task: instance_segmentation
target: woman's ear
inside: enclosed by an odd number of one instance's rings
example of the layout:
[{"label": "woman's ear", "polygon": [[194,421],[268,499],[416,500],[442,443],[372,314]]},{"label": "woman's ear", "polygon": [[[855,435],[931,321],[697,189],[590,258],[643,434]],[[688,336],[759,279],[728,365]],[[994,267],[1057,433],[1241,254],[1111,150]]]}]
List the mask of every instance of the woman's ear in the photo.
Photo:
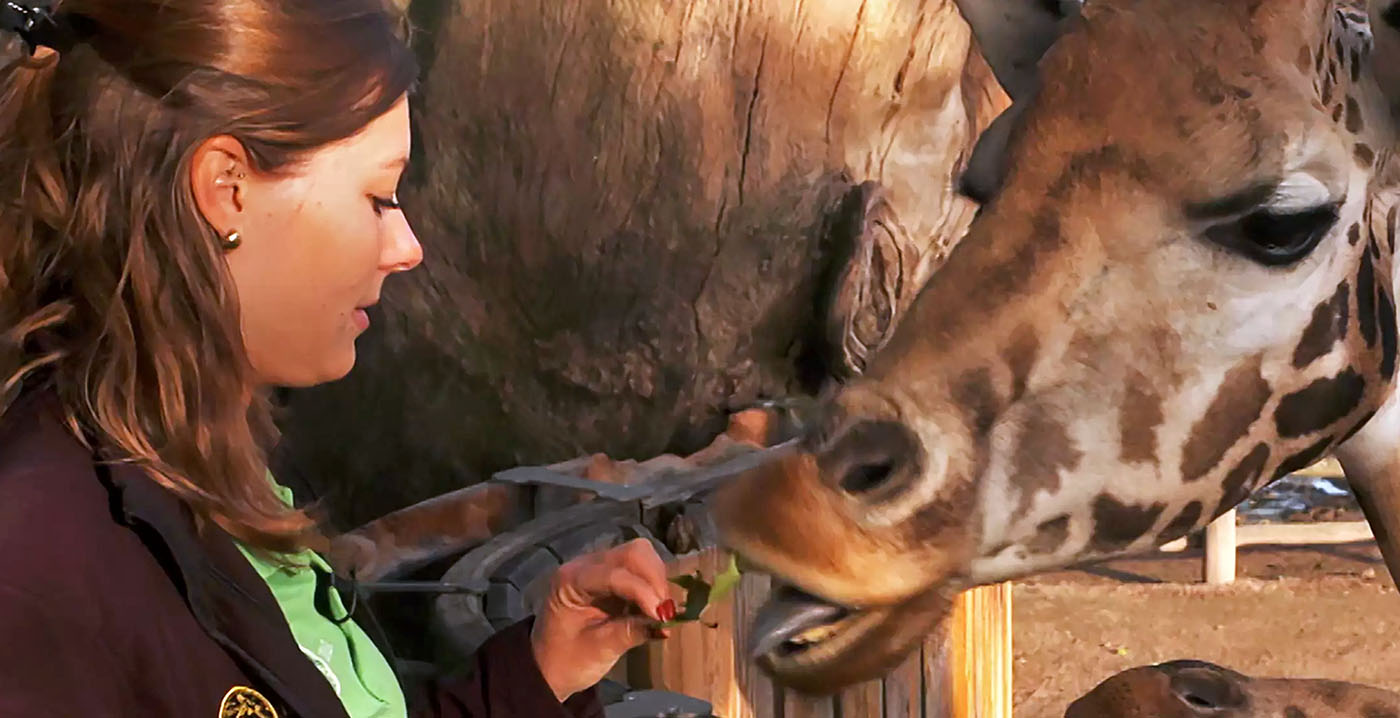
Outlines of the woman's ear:
[{"label": "woman's ear", "polygon": [[207,223],[222,236],[239,230],[245,215],[246,186],[250,172],[247,152],[239,141],[229,135],[219,135],[206,140],[196,149],[190,169],[191,191],[196,204]]}]

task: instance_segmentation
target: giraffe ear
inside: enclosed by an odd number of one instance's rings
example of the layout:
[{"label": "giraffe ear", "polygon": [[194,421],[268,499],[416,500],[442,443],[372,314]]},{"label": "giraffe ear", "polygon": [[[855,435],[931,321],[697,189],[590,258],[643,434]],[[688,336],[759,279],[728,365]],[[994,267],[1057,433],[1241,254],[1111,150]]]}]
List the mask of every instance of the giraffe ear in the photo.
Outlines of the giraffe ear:
[{"label": "giraffe ear", "polygon": [[1369,0],[1368,7],[1373,40],[1373,47],[1371,61],[1373,72],[1383,92],[1389,100],[1392,118],[1400,123],[1400,0]]},{"label": "giraffe ear", "polygon": [[830,278],[820,301],[820,314],[824,319],[822,346],[827,373],[841,381],[862,374],[872,356],[887,342],[919,287],[914,277],[919,249],[900,221],[884,187],[875,181],[866,181],[850,188],[828,220],[833,261]]},{"label": "giraffe ear", "polygon": [[1013,100],[1018,100],[1032,90],[1036,81],[1036,67],[1041,57],[1063,31],[1065,24],[1079,15],[1082,0],[955,0],[959,10],[971,28],[977,42],[999,82]]}]

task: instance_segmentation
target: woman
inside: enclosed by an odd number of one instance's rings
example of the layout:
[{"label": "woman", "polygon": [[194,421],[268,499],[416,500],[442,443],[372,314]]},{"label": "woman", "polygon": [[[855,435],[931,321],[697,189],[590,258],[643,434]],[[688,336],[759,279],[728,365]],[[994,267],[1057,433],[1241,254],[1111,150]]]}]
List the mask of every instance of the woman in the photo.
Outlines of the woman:
[{"label": "woman", "polygon": [[417,266],[422,253],[394,193],[409,154],[408,91],[417,71],[397,22],[380,0],[62,0],[52,11],[12,0],[0,3],[0,30],[16,33],[24,51],[0,70],[0,631],[0,715],[7,716],[501,716],[601,716],[592,687],[624,651],[646,639],[648,622],[673,616],[661,561],[644,541],[585,557],[561,568],[538,618],[512,626],[484,645],[470,674],[405,697],[384,659],[325,582],[325,565],[309,548],[325,547],[312,522],[269,477],[264,456],[274,435],[266,397],[271,386],[307,386],[340,378],[354,366],[355,343],[388,275]]}]

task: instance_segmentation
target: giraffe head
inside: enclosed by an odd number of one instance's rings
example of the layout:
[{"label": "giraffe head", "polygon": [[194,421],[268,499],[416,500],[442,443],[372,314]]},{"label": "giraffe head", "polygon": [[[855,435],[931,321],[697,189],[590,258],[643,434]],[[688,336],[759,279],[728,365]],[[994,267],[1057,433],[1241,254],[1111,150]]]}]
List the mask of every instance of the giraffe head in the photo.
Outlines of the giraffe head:
[{"label": "giraffe head", "polygon": [[1040,62],[1038,90],[1022,95],[1002,138],[981,213],[863,376],[832,392],[801,450],[722,489],[713,500],[725,541],[783,586],[756,620],[753,648],[761,664],[790,686],[821,692],[878,675],[895,664],[947,612],[948,598],[965,587],[1152,547],[1202,526],[1270,479],[1313,462],[1363,424],[1389,391],[1397,364],[1391,269],[1396,220],[1394,122],[1376,63],[1400,61],[1372,56],[1366,17],[1321,0],[1093,0]]},{"label": "giraffe head", "polygon": [[1325,718],[1394,716],[1400,709],[1400,694],[1370,686],[1319,679],[1280,679],[1254,678],[1211,663],[1195,660],[1176,660],[1154,665],[1134,667],[1111,676],[1068,707],[1065,718]]}]

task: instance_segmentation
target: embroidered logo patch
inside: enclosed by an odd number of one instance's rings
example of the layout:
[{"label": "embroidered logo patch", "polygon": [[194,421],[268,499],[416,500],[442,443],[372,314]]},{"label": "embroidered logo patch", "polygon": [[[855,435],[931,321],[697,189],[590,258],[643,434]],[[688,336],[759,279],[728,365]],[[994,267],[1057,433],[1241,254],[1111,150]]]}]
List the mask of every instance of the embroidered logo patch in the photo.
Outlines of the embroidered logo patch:
[{"label": "embroidered logo patch", "polygon": [[254,689],[242,686],[235,686],[229,690],[222,700],[218,718],[278,718],[278,714],[269,701]]}]

